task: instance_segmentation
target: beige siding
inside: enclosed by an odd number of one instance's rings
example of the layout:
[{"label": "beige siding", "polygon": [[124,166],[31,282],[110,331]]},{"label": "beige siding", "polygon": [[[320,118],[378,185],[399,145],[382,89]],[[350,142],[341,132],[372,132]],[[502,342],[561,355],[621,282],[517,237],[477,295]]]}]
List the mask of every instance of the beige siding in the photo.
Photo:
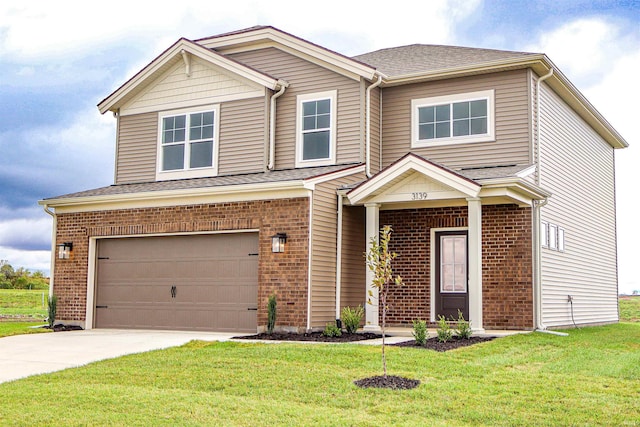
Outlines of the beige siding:
[{"label": "beige siding", "polygon": [[371,165],[371,173],[375,174],[380,170],[381,156],[380,146],[381,124],[381,110],[380,106],[381,100],[381,90],[378,88],[374,88],[371,93],[370,102],[371,102],[370,117],[371,123],[370,130],[371,134],[370,139],[370,145],[371,153],[370,157]]},{"label": "beige siding", "polygon": [[116,157],[116,175],[115,184],[146,182],[155,181],[156,157],[157,129],[158,121],[156,113],[146,113],[135,115],[118,117],[118,141]]},{"label": "beige siding", "polygon": [[618,321],[617,299],[616,224],[615,220],[614,159],[613,149],[553,92],[544,83],[541,92],[541,186],[553,193],[547,205],[542,208],[541,219],[565,228],[565,252],[542,249],[543,321],[547,327],[572,325],[568,295],[573,296],[574,315],[576,323],[593,323]]},{"label": "beige siding", "polygon": [[337,196],[336,189],[343,185],[360,181],[364,179],[364,174],[359,173],[351,176],[337,179],[316,185],[313,195],[311,267],[311,327],[324,327],[326,323],[335,320],[336,265],[337,231]]},{"label": "beige siding", "polygon": [[274,48],[267,48],[258,50],[232,54],[233,58],[277,78],[286,80],[289,84],[287,90],[277,101],[276,151],[275,169],[295,168],[296,118],[296,95],[313,93],[337,89],[337,163],[359,162],[361,155],[361,96],[360,83],[300,58]]},{"label": "beige siding", "polygon": [[266,106],[264,98],[254,98],[245,100],[229,102],[221,105],[220,120],[219,175],[224,175],[240,173],[259,172],[263,171],[265,167],[266,130],[265,125],[266,121],[265,112]]},{"label": "beige siding", "polygon": [[248,80],[232,74],[221,68],[210,64],[191,55],[191,73],[188,77],[185,72],[185,66],[182,59],[176,60],[174,65],[147,88],[122,107],[121,114],[125,115],[151,111],[156,111],[216,103],[222,100],[264,95],[264,88],[259,85]]},{"label": "beige siding", "polygon": [[343,227],[341,285],[341,308],[346,306],[355,307],[359,305],[365,306],[366,302],[366,280],[365,276],[366,270],[364,255],[367,249],[366,244],[366,227],[365,208],[361,206],[344,206],[343,211]]},{"label": "beige siding", "polygon": [[[387,166],[410,151],[453,168],[468,167],[478,167],[487,165],[530,164],[529,131],[529,82],[526,69],[513,71],[393,87],[383,89],[383,112],[382,116],[383,130],[383,167]],[[485,90],[495,89],[495,112],[496,142],[491,142],[449,145],[429,148],[411,149],[411,100],[415,99]]]}]

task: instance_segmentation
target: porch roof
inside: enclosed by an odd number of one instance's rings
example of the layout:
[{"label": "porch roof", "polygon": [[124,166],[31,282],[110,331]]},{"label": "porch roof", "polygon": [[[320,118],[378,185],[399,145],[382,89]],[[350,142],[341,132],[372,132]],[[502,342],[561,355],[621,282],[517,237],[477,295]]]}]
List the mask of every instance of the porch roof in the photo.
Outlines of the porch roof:
[{"label": "porch roof", "polygon": [[477,168],[466,168],[455,170],[431,161],[413,153],[409,153],[367,180],[353,186],[343,188],[348,202],[353,205],[362,205],[368,203],[377,203],[393,207],[435,206],[465,204],[467,198],[481,198],[483,204],[491,204],[514,203],[520,206],[530,206],[534,200],[543,200],[552,195],[525,178],[535,172],[535,165],[501,165]]}]

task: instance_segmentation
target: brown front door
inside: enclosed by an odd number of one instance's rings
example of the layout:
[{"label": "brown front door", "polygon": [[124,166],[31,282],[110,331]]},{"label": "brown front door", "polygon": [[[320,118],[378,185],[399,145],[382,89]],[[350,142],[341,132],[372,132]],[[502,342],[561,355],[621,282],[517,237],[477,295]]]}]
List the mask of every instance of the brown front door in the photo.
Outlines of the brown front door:
[{"label": "brown front door", "polygon": [[435,293],[436,301],[436,321],[440,315],[444,316],[447,320],[458,319],[458,309],[462,312],[465,319],[469,320],[468,309],[469,304],[468,293],[468,252],[467,231],[444,231],[435,233],[436,245],[435,269],[436,279]]}]

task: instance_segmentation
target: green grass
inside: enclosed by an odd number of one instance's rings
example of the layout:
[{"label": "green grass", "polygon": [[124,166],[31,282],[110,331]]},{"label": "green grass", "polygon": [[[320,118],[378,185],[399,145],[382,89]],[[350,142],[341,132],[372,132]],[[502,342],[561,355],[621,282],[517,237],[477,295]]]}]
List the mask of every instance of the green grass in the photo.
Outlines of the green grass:
[{"label": "green grass", "polygon": [[29,334],[34,333],[50,332],[50,329],[38,328],[31,328],[31,326],[40,326],[44,324],[43,322],[36,323],[30,322],[0,322],[0,338],[13,335]]},{"label": "green grass", "polygon": [[401,391],[356,388],[352,381],[381,373],[380,348],[360,345],[215,343],[193,342],[181,347],[122,357],[56,373],[0,384],[0,425],[293,425],[372,425],[454,425],[458,426],[533,425],[640,425],[640,324],[624,323],[569,331],[569,337],[538,333],[513,336],[445,353],[409,348],[389,347],[387,353],[390,374],[419,379],[422,383],[417,389]]},{"label": "green grass", "polygon": [[[0,317],[22,317],[41,318],[43,319],[47,317],[47,306],[48,290],[26,290],[0,289]],[[44,296],[44,306],[43,303],[43,294]]]},{"label": "green grass", "polygon": [[619,300],[619,312],[621,321],[632,322],[640,322],[640,296],[632,296],[628,297],[621,297]]}]

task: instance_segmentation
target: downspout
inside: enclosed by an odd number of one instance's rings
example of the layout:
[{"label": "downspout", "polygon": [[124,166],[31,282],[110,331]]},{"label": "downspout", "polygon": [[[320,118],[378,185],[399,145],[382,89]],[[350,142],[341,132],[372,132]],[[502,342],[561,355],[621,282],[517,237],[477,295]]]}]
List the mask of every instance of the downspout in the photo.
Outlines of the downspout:
[{"label": "downspout", "polygon": [[57,217],[55,213],[49,209],[48,205],[44,203],[43,207],[44,211],[51,216],[53,220],[52,227],[51,255],[50,268],[49,294],[49,298],[53,296],[54,274],[54,267],[56,251],[56,245],[57,223]]},{"label": "downspout", "polygon": [[342,245],[343,205],[343,196],[339,191],[337,194],[337,227],[336,250],[336,294],[335,298],[336,304],[336,320],[340,319],[341,313],[340,306],[341,308],[341,271],[342,249]]},{"label": "downspout", "polygon": [[[534,299],[536,323],[535,326],[536,330],[543,331],[547,329],[542,320],[542,270],[540,232],[541,208],[547,204],[548,198],[541,201],[534,201],[533,227],[534,239],[533,237],[534,245]],[[540,151],[541,117],[540,113],[541,109],[540,88],[542,83],[553,75],[554,71],[552,67],[547,74],[539,78],[536,84],[536,117],[537,121],[536,138],[536,183],[539,187],[541,182],[540,157]]]},{"label": "downspout", "polygon": [[369,86],[366,91],[366,149],[365,147],[366,155],[366,175],[368,179],[372,176],[371,169],[371,125],[370,121],[371,111],[371,91],[382,83],[383,76],[379,73],[377,81]]},{"label": "downspout", "polygon": [[280,87],[279,91],[272,96],[270,102],[270,112],[269,135],[269,149],[268,170],[273,170],[275,161],[275,136],[276,114],[276,99],[283,95],[288,85],[285,81],[279,81]]}]

